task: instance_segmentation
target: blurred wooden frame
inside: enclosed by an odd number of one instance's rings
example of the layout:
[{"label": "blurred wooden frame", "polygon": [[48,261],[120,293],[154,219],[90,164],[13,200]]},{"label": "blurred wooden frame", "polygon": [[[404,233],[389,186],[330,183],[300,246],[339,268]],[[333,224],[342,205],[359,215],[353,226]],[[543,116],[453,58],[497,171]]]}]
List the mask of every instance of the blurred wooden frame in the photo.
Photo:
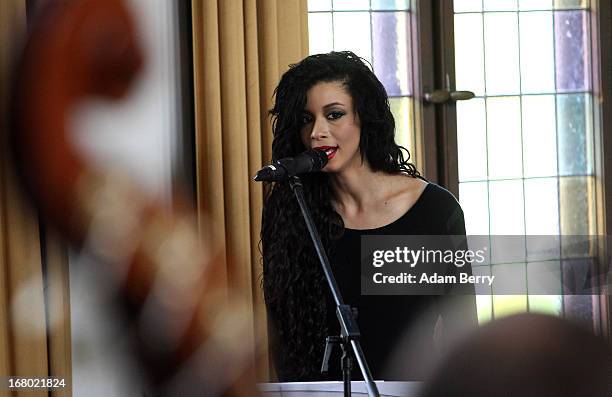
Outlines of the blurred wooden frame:
[{"label": "blurred wooden frame", "polygon": [[[20,43],[26,28],[26,0],[9,0],[0,2],[0,85],[0,114],[2,137],[0,169],[0,292],[0,374],[14,376],[51,376],[65,378],[67,386],[71,385],[71,341],[68,260],[66,245],[45,228],[36,211],[31,206],[16,182],[5,141],[8,116],[8,92],[11,70],[16,43]],[[71,386],[49,392],[53,396],[72,396]],[[11,395],[29,395],[26,390]]]}]

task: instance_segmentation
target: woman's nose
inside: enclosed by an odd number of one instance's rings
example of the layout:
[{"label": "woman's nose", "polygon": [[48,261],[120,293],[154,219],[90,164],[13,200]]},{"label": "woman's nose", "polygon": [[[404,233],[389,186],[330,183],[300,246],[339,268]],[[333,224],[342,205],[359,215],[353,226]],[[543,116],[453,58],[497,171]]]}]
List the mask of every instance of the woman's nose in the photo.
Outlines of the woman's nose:
[{"label": "woman's nose", "polygon": [[328,136],[329,133],[328,128],[328,124],[327,124],[325,119],[315,119],[313,127],[311,133],[311,139],[314,140],[319,140]]}]

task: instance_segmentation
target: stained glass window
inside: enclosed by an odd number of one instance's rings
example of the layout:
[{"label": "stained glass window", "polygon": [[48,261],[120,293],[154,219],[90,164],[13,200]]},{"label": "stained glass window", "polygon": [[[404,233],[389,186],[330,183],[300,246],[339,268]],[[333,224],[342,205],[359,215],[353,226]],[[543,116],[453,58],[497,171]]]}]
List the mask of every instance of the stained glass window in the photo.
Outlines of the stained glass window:
[{"label": "stained glass window", "polygon": [[390,98],[390,106],[396,122],[396,142],[409,149],[412,156],[411,161],[415,162],[415,136],[413,120],[414,107],[413,100],[413,85],[411,74],[411,13],[409,0],[308,0],[309,20],[309,44],[310,54],[324,53],[334,51],[351,50],[369,62],[374,72],[384,85]]},{"label": "stained glass window", "polygon": [[[460,199],[466,215],[467,234],[511,235],[548,235],[595,234],[595,218],[593,152],[593,120],[590,66],[590,27],[589,2],[585,0],[454,0],[456,85],[458,90],[469,90],[476,93],[476,99],[457,103]],[[478,297],[479,320],[483,321],[519,311],[538,311],[562,315],[576,315],[576,310],[596,316],[596,300],[588,296],[562,296],[561,284],[558,285],[559,295],[535,295],[541,284],[553,279],[560,280],[568,270],[577,271],[567,261],[530,259],[528,243],[525,243],[525,262],[490,264],[474,273],[502,275],[506,272],[521,273],[524,277],[511,277],[523,282],[524,295],[483,295]]]}]

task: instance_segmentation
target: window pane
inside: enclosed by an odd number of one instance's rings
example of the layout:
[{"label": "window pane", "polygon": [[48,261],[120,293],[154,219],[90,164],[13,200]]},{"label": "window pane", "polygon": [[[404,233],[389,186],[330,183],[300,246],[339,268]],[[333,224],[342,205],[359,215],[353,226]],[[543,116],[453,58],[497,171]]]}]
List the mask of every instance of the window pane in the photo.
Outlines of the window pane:
[{"label": "window pane", "polygon": [[469,101],[461,101],[457,102],[457,124],[458,148],[459,182],[471,180],[487,180],[487,147],[485,107],[484,99],[480,98],[475,98]]},{"label": "window pane", "polygon": [[563,307],[562,296],[560,295],[529,295],[529,311],[539,313],[558,316],[562,314]]},{"label": "window pane", "polygon": [[308,22],[310,27],[309,32],[309,50],[310,54],[328,53],[333,50],[332,19],[331,13],[308,13]]},{"label": "window pane", "polygon": [[557,178],[549,178],[527,179],[524,186],[525,192],[525,208],[526,230],[527,235],[559,235],[558,193]]},{"label": "window pane", "polygon": [[593,164],[592,139],[593,131],[591,117],[592,113],[590,95],[580,94],[566,94],[557,96],[558,134],[558,151],[559,171],[560,175],[586,175],[593,173]]},{"label": "window pane", "polygon": [[517,0],[483,0],[484,11],[511,11],[517,9]]},{"label": "window pane", "polygon": [[595,235],[595,211],[593,177],[561,177],[559,182],[560,196],[560,204],[561,208],[560,217],[561,235]]},{"label": "window pane", "polygon": [[587,31],[588,21],[587,12],[583,11],[559,11],[554,14],[555,34],[556,68],[556,83],[558,92],[572,92],[590,90],[590,74],[587,62],[590,56],[587,40],[589,36]]},{"label": "window pane", "polygon": [[410,50],[410,43],[409,14],[406,12],[378,12],[372,14],[373,67],[377,77],[381,80],[389,96],[410,95],[409,88],[411,86],[409,68]]},{"label": "window pane", "polygon": [[496,98],[487,98],[487,125],[488,147],[488,171],[490,179],[515,178],[522,176],[522,167],[521,160],[522,156],[520,102],[519,97],[498,97]]},{"label": "window pane", "polygon": [[[491,272],[495,277],[495,281],[492,285],[493,294],[501,295],[507,294],[506,295],[523,293],[527,294],[526,275],[526,268],[524,263],[509,263],[507,264],[499,264],[491,266]],[[517,298],[521,298],[521,302],[525,298],[519,295]],[[494,300],[494,305],[497,306],[496,302]],[[497,307],[493,308],[497,311]]]},{"label": "window pane", "polygon": [[472,91],[479,96],[484,95],[485,90],[484,83],[484,58],[483,35],[483,23],[481,14],[461,14],[455,16],[454,20],[455,28],[455,62],[456,86],[458,90],[467,90]]},{"label": "window pane", "polygon": [[522,96],[523,158],[525,177],[549,176],[553,176],[557,174],[557,153],[556,130],[555,99],[553,95],[538,95],[534,96]]},{"label": "window pane", "polygon": [[[308,11],[330,11],[331,9],[331,0],[308,0]],[[314,25],[309,25],[312,26]]]},{"label": "window pane", "polygon": [[333,0],[333,10],[369,10],[369,0]]},{"label": "window pane", "polygon": [[531,12],[527,13],[520,13],[520,53],[521,75],[521,88],[523,93],[532,93],[545,92],[552,93],[555,89],[554,73],[553,28],[553,23],[552,12]]},{"label": "window pane", "polygon": [[519,93],[520,83],[519,66],[518,19],[516,13],[486,13],[484,17],[485,37],[485,60],[486,82],[486,91],[487,95],[493,95],[502,94],[506,95]]},{"label": "window pane", "polygon": [[[535,295],[542,294],[550,295],[553,294],[562,294],[562,287],[561,264],[560,260],[554,260],[552,261],[533,262],[527,264],[528,286],[528,292]],[[541,304],[547,302],[541,300]]]},{"label": "window pane", "polygon": [[589,0],[554,0],[554,5],[556,9],[568,9],[581,8],[585,8],[589,7]]},{"label": "window pane", "polygon": [[493,306],[492,303],[492,295],[477,295],[476,298],[477,308],[478,324],[482,324],[492,319]]},{"label": "window pane", "polygon": [[408,10],[410,7],[410,0],[371,0],[371,6],[372,10]]},{"label": "window pane", "polygon": [[469,182],[459,184],[459,198],[461,206],[464,212],[466,231],[467,235],[489,235],[489,214],[488,195],[487,182]]},{"label": "window pane", "polygon": [[554,0],[519,0],[519,10],[551,10],[553,5],[552,1]]},{"label": "window pane", "polygon": [[467,12],[478,12],[482,11],[482,0],[454,0],[454,13]]},{"label": "window pane", "polygon": [[490,225],[490,231],[491,235],[525,235],[524,219],[523,196],[523,185],[521,180],[511,180],[509,181],[491,181],[489,184]]},{"label": "window pane", "polygon": [[371,48],[370,21],[369,12],[347,12],[345,13],[334,13],[333,21],[334,27],[334,49],[338,51],[349,50],[353,51],[359,56],[367,60],[372,63]]},{"label": "window pane", "polygon": [[412,132],[413,121],[412,106],[412,99],[407,97],[402,97],[400,98],[390,98],[389,100],[391,111],[394,117],[396,129],[395,132],[395,139],[396,143],[408,149],[411,155],[411,162],[414,162],[414,142]]},{"label": "window pane", "polygon": [[527,311],[527,300],[525,295],[495,295],[493,298],[494,311],[494,315],[496,319],[518,313],[522,313]]}]

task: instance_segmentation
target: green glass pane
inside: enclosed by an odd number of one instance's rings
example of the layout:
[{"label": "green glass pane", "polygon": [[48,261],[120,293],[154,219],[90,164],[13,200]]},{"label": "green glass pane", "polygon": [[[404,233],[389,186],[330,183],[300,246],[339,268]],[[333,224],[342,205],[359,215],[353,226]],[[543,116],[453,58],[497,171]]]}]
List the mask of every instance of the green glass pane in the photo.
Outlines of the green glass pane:
[{"label": "green glass pane", "polygon": [[558,148],[559,175],[587,175],[593,173],[593,153],[592,140],[593,134],[591,94],[559,94],[557,97],[557,120]]},{"label": "green glass pane", "polygon": [[518,178],[522,177],[522,165],[520,160],[522,156],[521,127],[521,118],[520,97],[497,97],[493,98],[487,98],[486,105],[487,118],[488,158],[488,174],[490,179],[499,179]]},{"label": "green glass pane", "polygon": [[334,33],[334,50],[338,51],[351,50],[359,56],[372,63],[371,44],[370,12],[342,12],[340,13],[334,13],[333,21]]},{"label": "green glass pane", "polygon": [[558,202],[559,200],[557,178],[538,178],[524,180],[525,198],[525,227],[527,235],[549,235],[553,236],[559,234],[559,214],[558,210],[559,206]]},{"label": "green glass pane", "polygon": [[517,0],[483,0],[483,6],[485,11],[512,11],[517,9]]},{"label": "green glass pane", "polygon": [[482,0],[454,0],[453,5],[454,3],[454,12],[458,13],[463,12],[478,12],[482,11]]},{"label": "green glass pane", "polygon": [[459,182],[474,180],[487,180],[487,146],[485,106],[484,99],[480,98],[475,98],[469,101],[461,101],[457,102],[457,128],[458,150],[458,158]]},{"label": "green glass pane", "polygon": [[353,11],[358,10],[369,10],[369,0],[333,0],[333,10],[351,10]]},{"label": "green glass pane", "polygon": [[459,200],[463,210],[467,235],[489,235],[489,216],[488,193],[487,182],[467,182],[459,184]]},{"label": "green glass pane", "polygon": [[563,293],[562,286],[562,281],[561,264],[559,260],[550,261],[534,262],[527,264],[527,290],[530,295],[540,295],[544,296],[549,295],[559,295]]},{"label": "green glass pane", "polygon": [[520,43],[521,91],[524,93],[551,93],[555,91],[554,56],[553,25],[553,16],[551,11],[520,13]]},{"label": "green glass pane", "polygon": [[332,20],[332,16],[330,12],[326,12],[322,13],[308,13],[309,35],[309,50],[310,54],[317,54],[329,52],[333,50],[333,39]]},{"label": "green glass pane", "polygon": [[332,4],[331,0],[308,0],[308,11],[330,11],[332,6]]},{"label": "green glass pane", "polygon": [[499,12],[495,13],[485,13],[484,18],[485,58],[486,88],[487,95],[505,95],[518,94],[520,90],[519,50],[518,18],[517,13]]},{"label": "green glass pane", "polygon": [[523,161],[524,173],[526,177],[534,177],[553,176],[557,175],[557,157],[556,116],[555,99],[554,95],[522,96],[522,117]]},{"label": "green glass pane", "polygon": [[555,9],[581,9],[588,8],[590,4],[589,0],[554,0],[554,5]]},{"label": "green glass pane", "polygon": [[490,225],[490,231],[491,235],[525,235],[524,221],[523,194],[523,185],[522,180],[507,180],[505,181],[491,181],[489,184]]},{"label": "green glass pane", "polygon": [[523,11],[526,10],[548,10],[552,9],[553,5],[553,0],[519,0],[519,10]]},{"label": "green glass pane", "polygon": [[561,177],[559,181],[560,209],[560,222],[562,235],[593,235],[596,231],[596,222],[595,215],[596,211],[595,202],[595,191],[593,177],[581,176],[576,177]]},{"label": "green glass pane", "polygon": [[529,311],[532,312],[545,314],[559,316],[563,314],[563,310],[562,295],[529,295]]},{"label": "green glass pane", "polygon": [[396,143],[408,149],[411,155],[411,162],[414,162],[415,147],[413,126],[412,99],[408,97],[397,97],[395,98],[390,98],[389,101],[391,111],[395,120],[395,139]]},{"label": "green glass pane", "polygon": [[483,33],[483,20],[481,14],[469,13],[471,14],[459,14],[454,17],[455,64],[456,82],[457,90],[469,90],[480,96],[484,95],[485,87]]},{"label": "green glass pane", "polygon": [[410,0],[371,0],[371,10],[408,10],[410,7]]}]

